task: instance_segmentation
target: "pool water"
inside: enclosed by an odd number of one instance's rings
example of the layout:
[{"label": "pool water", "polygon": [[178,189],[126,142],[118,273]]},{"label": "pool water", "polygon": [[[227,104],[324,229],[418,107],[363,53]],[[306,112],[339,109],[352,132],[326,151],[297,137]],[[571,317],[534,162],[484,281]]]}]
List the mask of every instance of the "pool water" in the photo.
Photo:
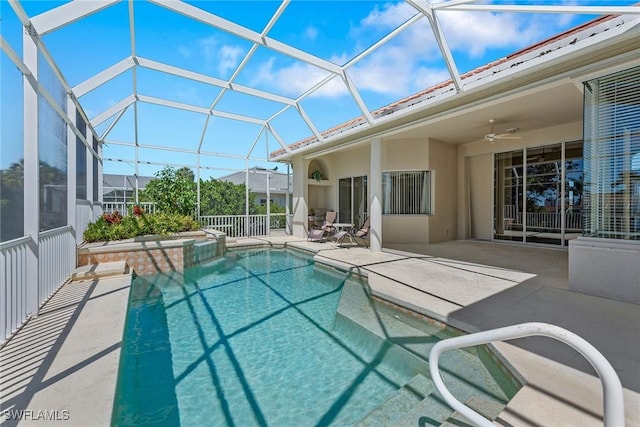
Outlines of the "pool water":
[{"label": "pool water", "polygon": [[427,364],[406,351],[353,322],[336,314],[348,275],[315,266],[310,257],[276,249],[254,249],[234,253],[218,261],[187,270],[184,274],[162,274],[137,277],[132,286],[122,351],[113,419],[113,425],[254,426],[353,425],[396,392],[419,372],[429,375]]}]

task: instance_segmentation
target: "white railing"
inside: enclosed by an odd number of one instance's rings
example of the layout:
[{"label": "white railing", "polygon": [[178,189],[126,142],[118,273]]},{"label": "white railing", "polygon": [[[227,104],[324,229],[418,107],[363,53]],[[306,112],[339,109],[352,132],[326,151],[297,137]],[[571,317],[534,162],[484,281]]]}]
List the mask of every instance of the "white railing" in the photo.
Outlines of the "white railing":
[{"label": "white railing", "polygon": [[1,274],[0,279],[1,283],[0,294],[0,343],[9,338],[24,322],[28,316],[27,299],[27,259],[28,245],[32,240],[30,237],[27,236],[5,242],[0,244],[0,270]]},{"label": "white railing", "polygon": [[71,225],[41,232],[39,233],[38,258],[39,277],[38,290],[38,300],[40,304],[47,299],[70,277],[72,272],[75,267],[76,245],[73,237]]},{"label": "white railing", "polygon": [[227,234],[228,237],[243,237],[247,236],[246,229],[246,222],[248,218],[248,228],[249,232],[248,236],[267,236],[271,230],[280,229],[284,229],[286,224],[286,216],[284,213],[270,214],[270,221],[267,220],[267,215],[228,215],[200,216],[198,219],[203,228],[216,229]]},{"label": "white railing", "polygon": [[625,425],[624,405],[622,385],[614,369],[604,356],[591,344],[577,335],[567,330],[551,324],[532,322],[500,328],[442,340],[433,346],[429,355],[430,372],[434,383],[438,391],[450,406],[478,426],[485,427],[494,427],[493,423],[455,398],[449,391],[444,383],[440,374],[438,363],[440,355],[445,351],[490,343],[496,341],[502,341],[531,336],[546,336],[562,342],[568,345],[585,357],[595,370],[602,382],[604,398],[604,419],[605,427],[620,427]]},{"label": "white railing", "polygon": [[229,237],[240,237],[245,235],[245,223],[246,215],[215,215],[213,216],[200,216],[198,219],[202,227],[206,229],[215,229],[224,233]]},{"label": "white railing", "polygon": [[[103,202],[102,204],[103,212],[107,213],[111,213],[117,211],[123,216],[127,216],[132,208],[136,204],[132,202]],[[151,202],[141,202],[136,205],[141,207],[145,213],[155,213],[155,203]]]},{"label": "white railing", "polygon": [[92,203],[88,201],[84,200],[77,200],[76,205],[75,225],[76,235],[76,242],[80,244],[83,240],[83,234],[86,229],[87,225],[94,220],[94,213]]},{"label": "white railing", "polygon": [[[526,215],[527,227],[536,228],[561,229],[562,213],[546,212],[528,212]],[[506,205],[504,208],[504,214],[505,222],[509,221],[509,224],[523,226],[523,212],[516,209],[515,205]],[[565,230],[582,231],[582,213],[565,213]]]}]

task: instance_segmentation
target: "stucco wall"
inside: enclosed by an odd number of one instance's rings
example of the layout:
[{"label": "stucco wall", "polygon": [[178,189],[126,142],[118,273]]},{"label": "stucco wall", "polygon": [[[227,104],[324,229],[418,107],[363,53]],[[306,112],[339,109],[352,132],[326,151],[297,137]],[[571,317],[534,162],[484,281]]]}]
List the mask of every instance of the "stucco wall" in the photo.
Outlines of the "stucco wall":
[{"label": "stucco wall", "polygon": [[327,163],[331,165],[331,178],[330,176],[331,185],[326,189],[327,199],[327,204],[333,209],[338,210],[338,185],[339,179],[343,178],[363,176],[369,176],[370,164],[370,148],[368,144],[349,150],[342,151],[338,153],[332,154],[326,158]]},{"label": "stucco wall", "polygon": [[382,167],[383,171],[414,170],[423,170],[428,168],[429,145],[428,138],[422,139],[401,139],[384,141],[383,148],[383,163]]},{"label": "stucco wall", "polygon": [[534,130],[521,129],[517,134],[522,139],[506,140],[498,140],[492,143],[485,141],[481,141],[458,146],[457,199],[459,208],[457,212],[458,239],[493,239],[493,158],[496,153],[512,151],[526,147],[536,147],[550,144],[573,141],[582,139],[582,122],[574,122],[563,125]]},{"label": "stucco wall", "polygon": [[[405,139],[384,141],[383,148],[383,158],[382,171],[425,170],[429,168],[429,142],[427,137],[423,139]],[[406,215],[383,215],[383,243],[427,243],[429,239],[429,217],[425,215],[410,216]]]},{"label": "stucco wall", "polygon": [[338,153],[331,154],[328,159],[332,167],[332,178],[335,180],[336,184],[338,179],[347,177],[368,175],[370,167],[370,148],[368,144],[349,150],[345,150]]},{"label": "stucco wall", "polygon": [[456,196],[457,182],[456,164],[457,152],[456,146],[431,139],[429,142],[429,151],[428,155],[429,163],[429,168],[432,172],[433,186],[433,205],[434,209],[432,215],[428,217],[429,225],[429,242],[434,243],[456,239],[457,233],[457,200]]},{"label": "stucco wall", "polygon": [[610,239],[580,237],[569,242],[569,288],[573,291],[640,304],[640,244],[636,241],[625,241]]},{"label": "stucco wall", "polygon": [[468,211],[465,213],[468,219],[467,228],[467,237],[471,239],[492,240],[493,234],[493,154],[489,153],[465,158],[465,163],[467,178],[467,185],[464,191],[469,193],[466,195]]}]

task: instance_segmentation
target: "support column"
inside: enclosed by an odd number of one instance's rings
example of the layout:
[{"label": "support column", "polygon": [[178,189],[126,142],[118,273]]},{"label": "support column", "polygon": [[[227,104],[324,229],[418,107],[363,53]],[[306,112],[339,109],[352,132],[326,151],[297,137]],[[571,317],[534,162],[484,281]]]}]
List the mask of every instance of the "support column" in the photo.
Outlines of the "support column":
[{"label": "support column", "polygon": [[200,170],[201,154],[198,152],[196,156],[197,163],[196,170],[196,179],[197,201],[197,216],[196,220],[200,220],[201,212],[201,183]]},{"label": "support column", "polygon": [[266,193],[267,197],[266,204],[266,218],[267,216],[266,233],[268,237],[270,234],[271,221],[270,215],[271,217],[270,206],[270,182],[271,172],[268,172],[266,176]]},{"label": "support column", "polygon": [[[67,224],[72,226],[73,243],[77,241],[77,233],[78,235],[76,216],[77,185],[76,142],[76,135],[72,126],[67,125]],[[76,107],[71,97],[67,94],[67,115],[76,126]],[[76,245],[69,245],[70,257],[69,256],[71,272],[76,266]]]},{"label": "support column", "polygon": [[245,237],[249,237],[249,207],[250,209],[249,200],[249,162],[248,157],[245,161],[245,224],[244,229],[245,233]]},{"label": "support column", "polygon": [[382,250],[382,142],[381,138],[376,138],[371,141],[370,158],[370,174],[369,178],[370,200],[370,210],[369,214],[370,222],[370,248],[372,251],[379,252]]},{"label": "support column", "polygon": [[[103,149],[102,145],[99,141],[96,145],[96,151],[98,155],[98,160],[97,164],[98,170],[97,176],[98,182],[98,201],[102,207],[103,199],[104,186],[103,173]],[[136,190],[138,187],[138,173],[136,173]],[[136,204],[139,204],[139,200],[136,195]]]},{"label": "support column", "polygon": [[294,159],[292,164],[294,173],[293,174],[293,224],[292,228],[293,236],[305,238],[308,233],[308,213],[307,196],[308,190],[306,180],[306,165],[307,163],[301,156]]},{"label": "support column", "polygon": [[[93,169],[93,161],[94,157],[91,151],[87,150],[86,162],[87,196],[86,195],[87,200],[91,202],[92,216],[92,221],[97,219],[95,208],[96,204],[94,202],[93,187],[94,189],[93,182],[94,178]],[[93,147],[93,143],[94,137],[93,132],[88,131],[86,136],[88,144]],[[89,128],[89,125],[86,126]]]},{"label": "support column", "polygon": [[290,184],[291,180],[290,167],[290,163],[287,163],[287,184],[285,200],[285,231],[287,235],[292,235],[292,223],[290,215],[291,215],[291,199]]},{"label": "support column", "polygon": [[39,177],[38,96],[37,88],[32,85],[38,79],[38,52],[35,40],[26,31],[23,35],[23,61],[30,70],[34,80],[30,81],[28,77],[23,77],[24,111],[24,135],[24,190],[24,235],[31,238],[27,248],[26,291],[26,307],[28,315],[37,315],[39,303],[38,295],[39,281],[39,216],[40,212],[39,197],[40,193],[39,186]]},{"label": "support column", "polygon": [[135,177],[135,193],[134,191],[135,197],[135,204],[138,205],[140,204],[139,195],[139,148],[137,144],[137,139],[136,137],[135,155],[134,153],[135,159],[134,171]]}]

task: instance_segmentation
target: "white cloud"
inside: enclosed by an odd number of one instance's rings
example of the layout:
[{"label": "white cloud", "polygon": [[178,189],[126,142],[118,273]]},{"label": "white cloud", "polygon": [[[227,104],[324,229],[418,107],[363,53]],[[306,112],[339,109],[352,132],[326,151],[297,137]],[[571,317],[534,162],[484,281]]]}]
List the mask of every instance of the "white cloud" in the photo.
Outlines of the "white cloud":
[{"label": "white cloud", "polygon": [[317,39],[318,34],[318,29],[313,26],[307,26],[303,32],[304,37],[312,41]]},{"label": "white cloud", "polygon": [[206,38],[197,40],[197,45],[200,52],[207,62],[212,62],[216,59],[217,48],[219,44],[218,40],[216,36],[211,36]]},{"label": "white cloud", "polygon": [[541,36],[543,30],[536,19],[525,19],[519,15],[507,13],[495,14],[497,13],[457,11],[453,12],[444,12],[439,15],[439,19],[445,34],[446,39],[451,49],[465,52],[471,57],[481,57],[489,48],[519,48],[538,40]]},{"label": "white cloud", "polygon": [[[299,96],[329,75],[329,73],[309,64],[298,62],[286,67],[276,68],[275,58],[272,58],[262,63],[253,77],[251,84],[269,88],[278,93],[294,98]],[[330,81],[313,94],[316,96],[333,97],[342,95],[347,92],[342,80],[338,77]]]},{"label": "white cloud", "polygon": [[[447,80],[451,77],[447,71],[439,48],[427,19],[425,18],[414,24],[383,46],[349,69],[350,74],[357,88],[391,96],[403,96]],[[539,40],[559,26],[561,15],[544,16],[523,14],[453,11],[439,12],[438,17],[450,49],[455,52],[457,62],[467,58],[481,59],[489,49],[519,49]],[[406,3],[388,3],[381,6],[375,6],[368,15],[352,27],[348,36],[354,40],[354,50],[331,58],[334,63],[343,64],[363,49],[355,45],[374,42],[412,17],[418,12]],[[260,71],[255,77],[255,82],[272,87],[290,96],[297,96],[323,78],[327,73],[310,65],[298,63],[281,68],[274,60],[262,64]],[[316,92],[313,96],[337,97],[348,93],[339,76]]]},{"label": "white cloud", "polygon": [[235,69],[239,63],[244,52],[243,47],[236,45],[226,44],[216,35],[208,37],[194,40],[187,45],[180,45],[177,50],[181,56],[186,59],[197,59],[201,60],[209,67],[216,67],[220,75],[224,76],[231,70]]},{"label": "white cloud", "polygon": [[244,52],[244,51],[240,46],[223,45],[218,52],[218,61],[219,59],[218,68],[219,72],[224,75],[230,70],[235,70],[240,61],[240,59]]},{"label": "white cloud", "polygon": [[179,85],[180,86],[173,87],[170,93],[169,98],[175,100],[186,103],[194,105],[203,106],[207,105],[211,100],[207,101],[203,99],[201,91],[197,88],[193,86],[189,86]]},{"label": "white cloud", "polygon": [[187,58],[191,58],[192,54],[192,51],[187,46],[181,45],[178,48],[178,53],[183,57],[189,59]]},{"label": "white cloud", "polygon": [[399,97],[421,90],[432,85],[446,80],[450,78],[447,71],[437,66],[429,66],[416,60],[413,52],[408,51],[401,46],[393,46],[382,51],[374,52],[371,56],[354,66],[350,73],[358,89]]},{"label": "white cloud", "polygon": [[387,30],[394,29],[417,13],[417,11],[407,3],[388,3],[383,5],[381,10],[377,4],[367,17],[365,17],[355,29],[357,31],[375,28],[382,30]]}]

